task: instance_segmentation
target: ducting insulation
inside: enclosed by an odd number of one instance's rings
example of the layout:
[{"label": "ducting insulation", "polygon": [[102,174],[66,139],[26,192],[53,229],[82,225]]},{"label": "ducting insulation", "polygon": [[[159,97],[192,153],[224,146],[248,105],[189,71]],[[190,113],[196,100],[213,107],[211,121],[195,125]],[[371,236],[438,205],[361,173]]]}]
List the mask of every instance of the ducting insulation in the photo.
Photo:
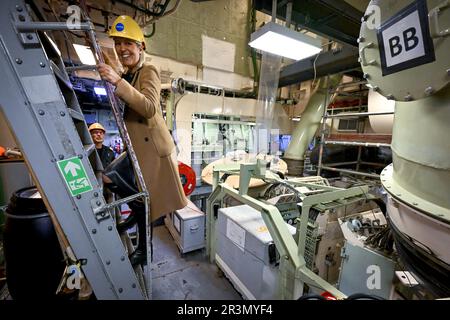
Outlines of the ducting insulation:
[{"label": "ducting insulation", "polygon": [[273,55],[269,53],[263,53],[262,57],[260,75],[258,97],[256,109],[256,144],[256,154],[267,154],[276,155],[280,148],[275,144],[271,142],[279,140],[272,139],[272,136],[279,136],[279,128],[273,126],[273,118],[278,89],[279,76],[281,67],[281,57]]},{"label": "ducting insulation", "polygon": [[[448,247],[450,240],[450,131],[450,89],[449,80],[450,60],[448,54],[450,50],[450,41],[447,21],[450,21],[450,11],[447,4],[438,0],[417,1],[407,0],[373,0],[366,11],[358,42],[362,68],[370,84],[381,94],[396,102],[392,141],[391,146],[394,163],[384,169],[381,175],[381,181],[388,194],[387,209],[398,252],[404,267],[410,270],[421,286],[429,291],[434,297],[448,297],[450,293],[450,251]],[[374,28],[377,18],[379,25]]]},{"label": "ducting insulation", "polygon": [[303,171],[304,156],[309,144],[313,138],[321,122],[324,112],[327,101],[327,89],[331,86],[335,86],[342,80],[342,75],[335,75],[321,79],[317,89],[312,95],[304,111],[301,116],[301,120],[293,131],[290,143],[287,148],[283,159],[285,160],[288,165],[288,173],[291,175],[302,175]]},{"label": "ducting insulation", "polygon": [[[393,132],[392,150],[393,164],[384,169],[381,175],[383,185],[390,194],[388,205],[389,217],[396,233],[397,246],[402,250],[403,256],[406,261],[415,271],[418,276],[427,279],[429,283],[434,283],[432,290],[439,296],[447,296],[450,292],[450,251],[448,247],[450,240],[450,132],[448,124],[450,120],[450,87],[428,98],[413,102],[397,102]],[[424,258],[426,263],[418,269]]]},{"label": "ducting insulation", "polygon": [[[395,105],[395,101],[389,100],[380,94],[376,92],[372,89],[370,89],[368,95],[368,113],[381,112],[394,112]],[[394,118],[393,114],[388,115],[373,115],[369,116],[369,120],[370,126],[373,132],[379,134],[392,134],[392,130]]]}]

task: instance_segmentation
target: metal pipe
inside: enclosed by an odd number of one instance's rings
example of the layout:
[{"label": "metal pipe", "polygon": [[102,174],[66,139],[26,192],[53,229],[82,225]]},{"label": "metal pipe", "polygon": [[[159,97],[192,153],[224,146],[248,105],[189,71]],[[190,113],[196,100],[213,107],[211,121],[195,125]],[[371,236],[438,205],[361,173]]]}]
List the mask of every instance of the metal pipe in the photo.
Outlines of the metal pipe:
[{"label": "metal pipe", "polygon": [[362,172],[355,171],[353,170],[341,169],[325,166],[320,167],[324,170],[327,170],[332,171],[345,173],[357,175],[370,177],[373,178],[378,179],[381,177],[377,174],[373,174]]},{"label": "metal pipe", "polygon": [[[322,168],[323,153],[325,137],[326,129],[326,122],[324,118],[323,118],[321,130],[320,135],[320,140],[319,145],[320,143],[319,152],[318,165],[317,172],[317,176],[320,176]],[[325,98],[325,105],[327,106],[329,102],[328,99],[329,95],[327,94]],[[323,117],[325,116],[327,112],[327,108],[324,108],[323,113]]]},{"label": "metal pipe", "polygon": [[357,161],[349,161],[347,162],[340,162],[332,163],[322,164],[325,166],[331,167],[345,165],[357,164]]},{"label": "metal pipe", "polygon": [[343,145],[352,146],[356,146],[375,147],[388,147],[392,146],[390,144],[382,143],[378,143],[360,142],[344,141],[326,140],[325,143],[326,144]]},{"label": "metal pipe", "polygon": [[147,195],[143,192],[139,192],[141,193],[138,193],[128,197],[120,199],[116,201],[94,209],[94,214],[96,214],[107,211],[114,208],[126,203],[130,202],[136,199],[141,197],[145,197]]},{"label": "metal pipe", "polygon": [[200,94],[200,89],[203,88],[211,89],[216,90],[222,95],[226,96],[226,94],[232,94],[234,98],[235,97],[253,97],[254,94],[251,92],[223,87],[216,86],[204,84],[204,83],[192,80],[184,80],[185,85],[184,86],[186,90],[186,91],[190,91],[192,86],[193,87],[199,89],[192,92],[199,92]]},{"label": "metal pipe", "polygon": [[370,112],[352,113],[345,113],[333,114],[329,114],[325,115],[325,118],[336,118],[355,117],[360,117],[376,115],[385,115],[394,114],[394,112],[389,112],[385,111],[387,112]]},{"label": "metal pipe", "polygon": [[[339,88],[343,88],[359,85],[363,84],[367,84],[367,81],[365,80],[360,81],[348,82],[340,84],[335,87],[336,89]],[[336,91],[332,91],[333,94]]]},{"label": "metal pipe", "polygon": [[277,6],[277,0],[272,0],[272,17],[271,22],[275,22],[276,18]]},{"label": "metal pipe", "polygon": [[385,167],[386,165],[386,164],[374,162],[370,162],[362,161],[359,163],[362,165],[367,165],[381,167]]},{"label": "metal pipe", "polygon": [[355,170],[356,168],[356,171],[359,171],[361,163],[359,162],[361,162],[362,148],[360,145],[358,148],[357,162]]},{"label": "metal pipe", "polygon": [[292,9],[293,4],[292,1],[289,1],[286,6],[286,27],[289,28],[291,23]]},{"label": "metal pipe", "polygon": [[65,22],[20,22],[15,24],[16,30],[20,32],[28,32],[41,30],[43,31],[50,30],[55,31],[60,30],[65,31],[63,30],[76,31],[86,31],[94,29],[92,24],[87,22],[72,25]]},{"label": "metal pipe", "polygon": [[350,92],[340,91],[342,92],[337,91],[333,91],[329,93],[331,94],[336,93],[337,95],[342,96],[350,97],[361,98],[365,98],[368,96],[363,94],[358,94]]},{"label": "metal pipe", "polygon": [[166,107],[166,124],[170,131],[172,131],[173,127],[173,113],[175,101],[175,93],[171,91],[169,94],[169,99],[167,100]]}]

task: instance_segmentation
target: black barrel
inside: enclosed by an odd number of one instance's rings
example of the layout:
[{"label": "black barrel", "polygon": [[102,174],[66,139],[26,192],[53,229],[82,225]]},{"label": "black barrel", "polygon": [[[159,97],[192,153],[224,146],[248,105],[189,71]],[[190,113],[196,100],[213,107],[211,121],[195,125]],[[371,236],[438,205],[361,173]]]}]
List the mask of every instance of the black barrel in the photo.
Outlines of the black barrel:
[{"label": "black barrel", "polygon": [[42,199],[36,187],[30,187],[16,191],[11,198],[6,213],[6,219],[4,235],[4,247],[6,267],[7,285],[12,298],[16,300],[33,299],[56,299],[56,291],[65,268],[65,263],[53,224]]}]

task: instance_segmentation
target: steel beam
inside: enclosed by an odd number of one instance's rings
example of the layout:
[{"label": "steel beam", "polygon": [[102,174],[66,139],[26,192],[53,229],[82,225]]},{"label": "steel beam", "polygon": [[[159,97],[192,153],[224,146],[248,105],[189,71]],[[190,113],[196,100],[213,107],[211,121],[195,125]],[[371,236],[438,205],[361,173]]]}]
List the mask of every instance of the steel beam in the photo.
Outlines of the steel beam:
[{"label": "steel beam", "polygon": [[[314,77],[319,78],[326,75],[342,72],[360,67],[358,60],[358,49],[348,46],[344,46],[341,50],[335,51],[329,51],[322,53],[320,53],[318,57],[316,56],[301,60],[287,66],[280,71],[279,87],[290,85],[313,79]],[[315,68],[316,72],[314,72],[314,60],[315,62]]]}]

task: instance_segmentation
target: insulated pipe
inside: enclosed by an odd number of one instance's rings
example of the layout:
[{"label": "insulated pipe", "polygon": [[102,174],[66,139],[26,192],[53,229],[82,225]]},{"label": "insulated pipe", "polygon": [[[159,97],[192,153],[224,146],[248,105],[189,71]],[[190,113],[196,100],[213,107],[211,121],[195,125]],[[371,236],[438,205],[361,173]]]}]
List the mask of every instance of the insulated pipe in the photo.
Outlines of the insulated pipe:
[{"label": "insulated pipe", "polygon": [[[450,117],[450,85],[448,87],[427,98],[410,102],[396,102],[395,120],[393,128],[392,144],[391,146],[394,166],[393,177],[397,184],[413,195],[418,197],[425,203],[430,203],[449,210],[447,219],[450,219],[450,141],[449,137],[450,133],[449,125]],[[422,210],[426,211],[426,206],[422,206]],[[412,207],[417,207],[412,202]]]},{"label": "insulated pipe", "polygon": [[[387,211],[399,258],[403,265],[412,272],[426,292],[435,298],[449,296],[450,252],[448,245],[450,241],[450,142],[449,138],[450,104],[449,65],[450,39],[445,36],[444,21],[450,21],[450,7],[448,1],[432,0],[421,1],[403,0],[372,0],[364,16],[358,41],[362,69],[371,86],[388,99],[395,100],[395,114],[391,146],[393,159],[393,163],[385,168],[380,176],[381,182],[388,194],[387,201]],[[409,31],[423,29],[422,33],[418,32],[417,42],[424,51],[417,56],[410,55],[404,43],[401,52],[394,54],[389,50],[390,40],[398,35],[405,36]],[[381,27],[374,28],[370,21],[378,18]],[[409,19],[413,14],[418,15],[420,19]],[[439,11],[439,16],[435,15],[435,11]]]},{"label": "insulated pipe", "polygon": [[301,120],[293,131],[290,143],[286,151],[283,160],[287,161],[289,174],[294,175],[301,175],[303,172],[304,155],[319,126],[324,113],[325,104],[326,104],[327,89],[338,84],[343,76],[341,75],[328,76],[328,80],[322,79],[318,89],[314,92],[301,116]]}]

